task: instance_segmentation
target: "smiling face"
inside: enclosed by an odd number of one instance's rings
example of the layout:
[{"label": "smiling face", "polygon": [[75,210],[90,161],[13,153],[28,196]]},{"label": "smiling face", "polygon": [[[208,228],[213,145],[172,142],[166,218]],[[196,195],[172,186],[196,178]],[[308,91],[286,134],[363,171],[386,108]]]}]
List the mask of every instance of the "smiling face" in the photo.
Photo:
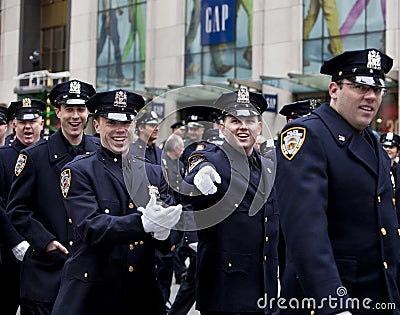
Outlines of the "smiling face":
[{"label": "smiling face", "polygon": [[345,79],[342,84],[334,82],[329,83],[329,91],[331,98],[331,107],[335,109],[347,122],[357,130],[361,131],[369,125],[378,112],[383,97],[379,93],[375,94],[372,88],[364,94],[360,94],[352,85],[349,85],[351,81]]},{"label": "smiling face", "polygon": [[55,107],[55,111],[58,118],[60,119],[61,129],[64,136],[71,144],[78,144],[82,141],[83,131],[87,123],[88,111],[85,105],[69,105],[61,104],[59,108]]},{"label": "smiling face", "polygon": [[116,154],[120,154],[125,155],[128,150],[134,128],[134,123],[131,121],[117,121],[109,119],[100,116],[93,120],[93,124],[96,131],[100,136],[102,146]]},{"label": "smiling face", "polygon": [[38,117],[38,118],[30,120],[24,120],[14,119],[12,123],[12,127],[14,128],[16,136],[21,143],[26,146],[29,146],[37,142],[40,138],[40,134],[43,128],[44,121],[43,121],[42,117]]},{"label": "smiling face", "polygon": [[256,141],[256,137],[261,133],[262,124],[259,120],[257,116],[242,117],[226,116],[220,126],[222,134],[225,136],[225,140],[233,147],[239,151],[243,150],[248,157],[252,153],[254,145]]}]

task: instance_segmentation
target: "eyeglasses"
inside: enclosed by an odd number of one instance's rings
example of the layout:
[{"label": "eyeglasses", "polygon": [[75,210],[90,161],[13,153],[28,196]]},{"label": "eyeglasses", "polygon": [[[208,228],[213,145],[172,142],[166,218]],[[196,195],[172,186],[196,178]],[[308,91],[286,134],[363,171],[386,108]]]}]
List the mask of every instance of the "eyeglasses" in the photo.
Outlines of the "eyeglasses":
[{"label": "eyeglasses", "polygon": [[386,88],[370,86],[362,84],[354,83],[349,83],[343,82],[339,84],[344,84],[352,87],[358,94],[363,95],[367,94],[370,90],[372,90],[376,96],[384,96],[387,94],[387,90]]}]

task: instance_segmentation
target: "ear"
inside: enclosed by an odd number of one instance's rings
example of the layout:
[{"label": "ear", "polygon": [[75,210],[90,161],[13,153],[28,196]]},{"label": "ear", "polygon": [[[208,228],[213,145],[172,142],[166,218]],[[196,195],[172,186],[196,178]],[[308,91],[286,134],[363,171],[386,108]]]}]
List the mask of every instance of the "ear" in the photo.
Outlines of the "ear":
[{"label": "ear", "polygon": [[225,131],[226,133],[226,128],[224,122],[224,121],[220,123],[219,122],[218,126],[221,132],[224,136],[226,136]]},{"label": "ear", "polygon": [[11,125],[14,130],[16,127],[16,121],[14,118],[11,122]]},{"label": "ear", "polygon": [[57,117],[60,118],[60,115],[61,109],[60,109],[62,105],[60,105],[60,108],[56,107],[54,107],[55,112]]},{"label": "ear", "polygon": [[328,87],[330,96],[333,99],[337,99],[337,93],[340,89],[340,87],[337,83],[332,81],[332,83],[331,81]]},{"label": "ear", "polygon": [[98,120],[96,120],[100,118],[95,118],[97,119],[93,119],[93,125],[95,129],[96,133],[100,133],[100,124]]}]

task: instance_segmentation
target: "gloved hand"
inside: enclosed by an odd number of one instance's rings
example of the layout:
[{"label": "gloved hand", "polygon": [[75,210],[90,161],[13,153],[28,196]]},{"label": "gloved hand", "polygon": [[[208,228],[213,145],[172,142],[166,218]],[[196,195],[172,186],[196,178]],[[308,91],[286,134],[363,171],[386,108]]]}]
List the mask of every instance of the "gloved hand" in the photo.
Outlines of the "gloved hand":
[{"label": "gloved hand", "polygon": [[12,251],[14,255],[19,261],[23,261],[24,256],[30,245],[27,241],[26,242],[25,240],[21,242],[14,247],[13,246]]},{"label": "gloved hand", "polygon": [[141,207],[137,209],[144,214],[141,217],[144,230],[148,233],[153,233],[153,237],[160,240],[164,240],[169,237],[170,229],[177,224],[180,218],[182,211],[182,205],[170,206],[165,209],[162,205],[158,205],[156,197],[154,194],[150,194],[150,199],[148,203],[145,208]]},{"label": "gloved hand", "polygon": [[214,182],[218,183],[219,185],[221,182],[221,178],[220,176],[214,168],[209,165],[206,165],[200,169],[194,177],[194,185],[205,195],[213,194],[217,192],[217,188],[214,184]]}]

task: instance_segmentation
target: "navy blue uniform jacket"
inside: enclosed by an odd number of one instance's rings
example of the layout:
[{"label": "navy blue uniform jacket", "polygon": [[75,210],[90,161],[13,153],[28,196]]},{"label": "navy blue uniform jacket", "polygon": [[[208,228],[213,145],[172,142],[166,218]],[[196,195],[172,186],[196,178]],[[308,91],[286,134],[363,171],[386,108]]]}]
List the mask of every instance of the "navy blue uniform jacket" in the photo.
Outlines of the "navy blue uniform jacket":
[{"label": "navy blue uniform jacket", "polygon": [[[46,245],[53,240],[57,240],[70,250],[67,216],[59,186],[61,169],[68,162],[72,160],[74,156],[71,151],[72,146],[68,145],[66,140],[63,136],[60,129],[46,140],[42,140],[35,144],[21,151],[16,164],[14,179],[11,187],[7,212],[11,221],[17,230],[31,245],[24,258],[21,271],[21,297],[26,299],[47,302],[54,302],[59,286],[62,268],[67,257],[59,251],[45,252]],[[94,152],[98,146],[98,139],[84,135],[84,152]]]},{"label": "navy blue uniform jacket", "polygon": [[322,304],[322,299],[334,298],[345,303],[348,297],[360,299],[360,306],[365,298],[371,299],[370,307],[374,307],[376,303],[393,302],[397,303],[396,310],[388,312],[364,309],[348,309],[353,314],[400,314],[399,283],[400,234],[389,171],[390,163],[388,156],[374,137],[370,128],[365,130],[373,141],[374,150],[364,137],[347,123],[340,115],[327,104],[323,104],[310,116],[298,119],[285,126],[282,132],[280,141],[286,142],[290,150],[286,152],[287,158],[282,154],[281,148],[277,150],[278,162],[276,185],[281,218],[281,223],[287,248],[286,267],[282,284],[282,298],[314,298],[317,302],[319,307],[301,310],[282,309],[280,314],[310,314],[312,309],[318,314],[332,314],[347,308],[337,303],[330,307],[326,301]]},{"label": "navy blue uniform jacket", "polygon": [[169,250],[169,241],[157,241],[148,233],[144,232],[141,220],[141,213],[137,211],[137,207],[145,207],[149,200],[148,185],[157,186],[162,200],[168,204],[172,204],[173,200],[162,174],[161,167],[140,161],[131,156],[124,160],[124,175],[121,166],[121,157],[102,147],[99,151],[88,156],[79,157],[64,167],[65,172],[69,172],[70,188],[67,183],[64,200],[70,221],[74,228],[74,245],[72,249],[72,256],[65,264],[60,291],[53,310],[53,315],[66,314],[82,315],[91,314],[165,314],[165,307],[161,293],[156,284],[155,263],[154,251],[156,247]]},{"label": "navy blue uniform jacket", "polygon": [[[189,172],[185,180],[193,184],[193,178],[200,168],[208,164],[215,168],[221,177],[222,183],[216,185],[218,189],[214,195],[203,195],[195,188],[192,193],[184,197],[186,202],[191,203],[194,209],[194,218],[197,224],[209,221],[217,224],[198,230],[198,242],[196,288],[196,307],[202,312],[230,312],[234,313],[249,312],[261,312],[270,313],[269,303],[264,303],[265,295],[269,298],[277,297],[277,267],[278,263],[277,248],[279,225],[279,214],[273,190],[268,198],[273,182],[274,167],[271,161],[264,158],[254,152],[256,158],[261,169],[261,178],[259,185],[248,180],[249,176],[248,157],[240,153],[224,142],[221,147],[209,144],[204,150],[194,151],[189,160]],[[197,216],[210,206],[205,219]]]}]

